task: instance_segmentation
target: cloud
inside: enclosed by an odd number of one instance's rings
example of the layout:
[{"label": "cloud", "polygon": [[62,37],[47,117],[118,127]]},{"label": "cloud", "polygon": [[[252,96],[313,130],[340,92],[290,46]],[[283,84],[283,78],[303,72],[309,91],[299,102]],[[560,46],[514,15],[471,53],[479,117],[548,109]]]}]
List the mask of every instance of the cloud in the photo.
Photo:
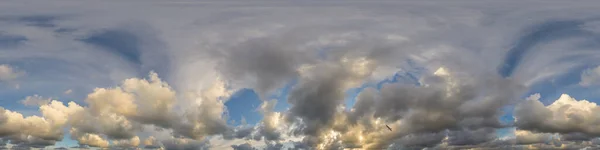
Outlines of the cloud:
[{"label": "cloud", "polygon": [[25,75],[25,72],[18,70],[6,64],[0,64],[0,81],[9,81],[13,80],[17,78]]},{"label": "cloud", "polygon": [[541,143],[546,143],[550,141],[553,137],[552,138],[552,134],[546,133],[535,133],[530,131],[524,130],[516,130],[515,132],[516,140],[517,144],[523,145]]},{"label": "cloud", "polygon": [[172,138],[174,139],[170,139],[161,141],[164,146],[165,149],[170,150],[208,150],[210,147],[210,142],[206,140],[204,141],[198,141],[194,140],[177,138]]},{"label": "cloud", "polygon": [[114,147],[129,148],[137,148],[140,144],[140,140],[138,136],[136,136],[130,139],[120,140],[112,141],[112,143]]},{"label": "cloud", "polygon": [[579,84],[583,86],[587,86],[596,85],[600,80],[600,67],[596,67],[584,71],[581,75],[581,80]]},{"label": "cloud", "polygon": [[558,99],[548,106],[544,106],[539,100],[540,95],[536,94],[531,96],[524,102],[516,106],[515,111],[515,125],[520,129],[536,131],[540,132],[568,134],[578,132],[584,134],[584,135],[595,136],[599,134],[596,123],[598,122],[595,117],[593,117],[596,111],[600,110],[596,104],[597,103],[590,102],[586,100],[577,100],[566,94],[561,95]]},{"label": "cloud", "polygon": [[23,105],[30,106],[39,106],[44,105],[50,103],[52,99],[48,98],[49,99],[45,99],[37,94],[32,96],[27,96],[25,99],[21,100],[21,102]]},{"label": "cloud", "polygon": [[156,140],[154,136],[150,136],[143,141],[144,148],[151,149],[156,149],[160,148],[158,141]]},{"label": "cloud", "polygon": [[[229,128],[221,117],[223,113],[223,103],[218,99],[226,93],[223,88],[222,82],[218,82],[211,88],[207,89],[197,97],[200,103],[181,114],[172,110],[177,99],[174,91],[153,72],[151,72],[148,79],[141,79],[133,78],[124,80],[121,86],[113,88],[98,88],[88,95],[86,99],[87,105],[83,107],[71,101],[66,106],[61,102],[53,100],[44,100],[39,95],[30,96],[23,100],[24,104],[38,105],[42,116],[35,116],[25,117],[19,113],[8,110],[2,109],[2,125],[0,137],[8,137],[15,145],[42,147],[52,145],[63,138],[63,128],[69,126],[71,137],[81,145],[106,148],[110,147],[133,148],[138,147],[141,143],[140,139],[136,134],[142,131],[142,125],[153,125],[160,128],[173,130],[181,135],[200,140],[205,136],[220,134]],[[172,144],[188,143],[193,148],[203,145],[192,139],[179,139],[161,144],[167,147],[179,147]],[[158,146],[156,140],[149,139],[152,146]],[[193,109],[197,107],[199,111]]]},{"label": "cloud", "polygon": [[239,44],[230,50],[222,52],[216,51],[214,55],[223,57],[219,65],[219,69],[229,79],[239,80],[249,78],[255,82],[250,86],[256,89],[262,97],[265,97],[268,92],[273,92],[276,87],[280,87],[286,82],[297,76],[297,68],[303,63],[305,63],[310,58],[305,54],[292,48],[287,42],[296,42],[294,41],[283,41],[289,38],[283,37],[271,37],[262,39],[261,38],[249,40]]},{"label": "cloud", "polygon": [[84,133],[77,131],[79,130],[75,128],[71,128],[70,132],[73,139],[78,141],[78,144],[82,145],[95,147],[106,148],[109,146],[109,142],[100,136],[101,135],[90,133]]},{"label": "cloud", "polygon": [[18,46],[23,43],[23,42],[27,40],[27,38],[23,36],[16,35],[12,35],[3,33],[0,32],[0,48],[3,49],[8,48],[12,48]]},{"label": "cloud", "polygon": [[232,145],[231,147],[235,150],[255,150],[255,148],[253,148],[250,144],[246,143],[238,145]]},{"label": "cloud", "polygon": [[69,89],[65,91],[64,94],[67,95],[72,93],[74,91],[71,89]]},{"label": "cloud", "polygon": [[20,113],[0,108],[1,115],[0,119],[2,125],[0,129],[0,136],[5,137],[10,140],[12,144],[29,147],[43,147],[53,145],[58,141],[62,140],[63,136],[63,129],[67,123],[66,117],[82,109],[80,106],[74,103],[69,103],[69,106],[64,106],[61,102],[53,101],[40,107],[40,111],[44,117],[32,116],[25,117]]},{"label": "cloud", "polygon": [[[597,67],[592,68],[580,74],[579,70],[598,65],[597,3],[554,2],[534,3],[493,2],[494,7],[465,1],[432,3],[414,2],[292,2],[270,3],[264,1],[248,2],[198,2],[124,1],[115,3],[43,1],[35,5],[7,2],[0,9],[0,39],[0,76],[0,81],[10,83],[18,79],[19,89],[0,87],[0,137],[20,148],[35,148],[53,145],[68,135],[82,147],[118,148],[191,149],[229,148],[274,149],[288,148],[325,149],[361,148],[365,149],[396,148],[450,149],[571,148],[594,147],[598,132],[596,128],[594,94],[583,94],[558,88],[595,88]],[[257,124],[228,125],[230,109],[224,104],[231,94],[244,87],[256,91],[263,103],[257,111],[264,117]],[[544,95],[566,93],[591,100],[576,100],[563,96],[548,106],[536,95],[522,102],[520,96],[541,91],[536,87],[542,83],[551,83],[554,89],[542,89]],[[571,77],[568,84],[559,79],[574,72],[581,77],[580,85]],[[498,129],[516,127],[514,136],[503,137]],[[12,104],[24,97],[23,104],[37,107],[41,115],[31,115],[35,108]],[[289,91],[279,89],[291,82],[295,83]]]}]

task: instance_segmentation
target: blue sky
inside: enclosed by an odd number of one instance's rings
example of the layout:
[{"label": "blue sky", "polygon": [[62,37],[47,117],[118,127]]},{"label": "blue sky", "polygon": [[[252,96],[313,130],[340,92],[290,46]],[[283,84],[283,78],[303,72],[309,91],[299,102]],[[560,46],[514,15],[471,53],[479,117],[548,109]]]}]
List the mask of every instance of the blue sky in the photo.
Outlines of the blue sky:
[{"label": "blue sky", "polygon": [[50,1],[42,2],[8,1],[0,5],[0,116],[12,121],[0,121],[0,146],[14,149],[18,147],[49,148],[86,146],[101,148],[230,149],[256,148],[263,149],[297,148],[338,149],[354,147],[394,149],[398,146],[418,148],[495,148],[499,146],[553,148],[548,140],[559,141],[562,147],[597,148],[594,142],[600,134],[597,120],[600,80],[600,21],[597,12],[598,2],[530,1],[475,2],[467,0],[456,0],[451,2],[375,1],[295,1],[283,2],[261,1],[118,1]]}]

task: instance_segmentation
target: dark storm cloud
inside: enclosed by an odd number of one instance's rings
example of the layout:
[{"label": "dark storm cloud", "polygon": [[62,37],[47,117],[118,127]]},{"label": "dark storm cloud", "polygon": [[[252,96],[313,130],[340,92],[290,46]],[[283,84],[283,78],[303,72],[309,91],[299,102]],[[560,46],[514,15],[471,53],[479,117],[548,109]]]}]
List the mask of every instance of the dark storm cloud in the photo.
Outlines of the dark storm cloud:
[{"label": "dark storm cloud", "polygon": [[365,77],[370,75],[372,62],[362,62],[366,70],[356,71],[361,69],[356,68],[354,60],[349,60],[348,62],[326,63],[312,67],[312,68],[305,70],[305,74],[294,88],[290,94],[288,101],[291,105],[286,117],[288,121],[300,125],[295,130],[296,134],[312,136],[318,136],[333,125],[334,118],[338,110],[344,99],[344,94],[346,90],[355,84],[363,81]]},{"label": "dark storm cloud", "polygon": [[333,117],[336,111],[336,107],[342,102],[344,89],[340,89],[340,85],[343,81],[343,73],[324,69],[317,71],[323,73],[315,79],[311,79],[307,82],[301,83],[293,90],[288,101],[292,105],[289,112],[290,118],[294,118],[298,117],[304,126],[301,133],[309,135],[317,135],[323,127],[328,125],[333,121]]}]

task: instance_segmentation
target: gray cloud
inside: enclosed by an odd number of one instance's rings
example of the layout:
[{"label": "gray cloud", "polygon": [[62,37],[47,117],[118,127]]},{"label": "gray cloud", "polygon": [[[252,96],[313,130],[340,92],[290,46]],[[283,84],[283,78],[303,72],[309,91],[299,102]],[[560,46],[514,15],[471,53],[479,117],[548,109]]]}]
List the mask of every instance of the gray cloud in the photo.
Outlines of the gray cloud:
[{"label": "gray cloud", "polygon": [[395,144],[410,148],[421,148],[434,147],[442,142],[442,141],[446,136],[446,132],[439,132],[437,133],[431,133],[415,134],[411,134],[403,137],[399,139],[398,140]]},{"label": "gray cloud", "polygon": [[[367,90],[360,94],[356,104],[350,114],[350,118],[357,121],[350,121],[360,123],[361,118],[375,117],[384,119],[388,122],[402,121],[402,125],[395,129],[397,133],[376,142],[385,145],[391,144],[393,140],[405,138],[403,145],[418,144],[425,141],[407,140],[411,137],[427,136],[432,133],[443,133],[448,130],[448,145],[475,145],[496,139],[494,128],[506,127],[500,122],[501,108],[515,102],[518,94],[516,89],[520,88],[518,84],[509,81],[498,76],[477,77],[468,79],[461,76],[458,71],[449,71],[450,69],[440,68],[432,76],[424,77],[420,86],[400,84],[394,84],[384,85],[378,93],[373,90]],[[429,141],[434,145],[438,141]]]},{"label": "gray cloud", "polygon": [[452,131],[448,133],[448,144],[451,145],[456,145],[460,146],[465,145],[476,145],[490,141],[494,140],[496,137],[495,132],[496,131],[491,128],[479,128],[481,129],[473,130]]},{"label": "gray cloud", "polygon": [[165,150],[208,150],[210,147],[210,142],[208,141],[199,141],[180,139],[172,139],[168,140],[164,140],[160,142],[163,144]]},{"label": "gray cloud", "polygon": [[[304,138],[293,142],[296,148],[340,149],[353,147],[370,148],[386,148],[390,146],[448,149],[475,148],[503,149],[512,146],[526,149],[530,146],[541,148],[569,148],[591,146],[590,141],[599,134],[593,115],[575,107],[580,105],[595,112],[597,107],[584,102],[555,103],[556,108],[543,105],[539,100],[527,100],[517,106],[514,112],[517,130],[530,132],[510,140],[498,139],[494,129],[511,126],[500,121],[504,108],[510,107],[537,82],[550,80],[554,77],[587,64],[597,64],[597,34],[587,18],[597,17],[595,2],[523,2],[516,6],[514,2],[492,2],[493,6],[465,1],[431,3],[415,2],[280,2],[160,2],[156,1],[107,3],[103,2],[81,2],[63,3],[51,1],[32,5],[10,2],[0,6],[0,12],[17,19],[13,22],[0,21],[0,63],[25,69],[28,75],[21,91],[0,87],[0,97],[15,97],[11,93],[39,94],[45,96],[53,96],[67,89],[77,89],[73,97],[57,99],[77,101],[66,105],[51,102],[40,107],[41,116],[25,116],[19,113],[7,113],[12,104],[0,109],[0,137],[19,143],[15,148],[42,147],[62,139],[64,128],[68,126],[72,138],[81,144],[96,147],[114,148],[113,141],[135,148],[135,137],[146,137],[145,125],[155,126],[168,134],[148,145],[168,149],[209,149],[208,139],[244,140],[249,139],[267,142],[265,147],[277,149],[289,138]],[[255,89],[264,101],[263,118],[256,126],[230,127],[225,120],[223,98],[240,87]],[[388,83],[367,87],[361,91],[353,107],[347,108],[345,104],[353,101],[346,92],[365,83],[378,82],[398,71],[409,72],[406,63],[426,71],[416,73],[417,84]],[[278,88],[296,78],[298,82],[287,99],[290,109],[275,113],[269,97]],[[139,79],[143,74],[155,69],[165,80]],[[545,144],[550,134],[561,137],[559,142]],[[75,14],[67,18],[39,14]],[[43,125],[44,133],[27,124]],[[12,73],[4,78],[16,79]],[[241,144],[236,147],[246,147],[250,144]],[[390,131],[384,125],[389,125],[394,130]],[[0,67],[0,81],[3,73]]]},{"label": "gray cloud", "polygon": [[287,40],[291,37],[270,37],[262,39],[261,38],[249,40],[237,45],[231,50],[222,52],[218,51],[214,53],[224,53],[219,55],[223,55],[224,59],[220,63],[219,68],[221,71],[227,78],[236,80],[248,78],[257,82],[253,86],[263,98],[267,92],[272,92],[276,87],[280,87],[284,83],[297,76],[296,68],[307,61],[308,57],[306,54],[292,48],[289,42],[297,42],[295,41],[283,41]]},{"label": "gray cloud", "polygon": [[256,149],[252,147],[249,143],[243,143],[245,144],[235,145],[230,146],[235,150],[256,150]]}]

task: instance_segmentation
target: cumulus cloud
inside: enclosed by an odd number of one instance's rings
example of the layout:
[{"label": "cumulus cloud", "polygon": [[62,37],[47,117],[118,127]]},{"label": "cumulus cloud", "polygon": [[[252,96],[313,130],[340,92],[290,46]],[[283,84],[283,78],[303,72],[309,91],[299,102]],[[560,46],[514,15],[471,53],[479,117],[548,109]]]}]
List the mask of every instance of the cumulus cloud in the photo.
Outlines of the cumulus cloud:
[{"label": "cumulus cloud", "polygon": [[563,134],[578,133],[590,136],[597,136],[599,133],[597,127],[598,118],[593,116],[600,110],[596,103],[585,100],[577,100],[566,94],[562,94],[558,99],[548,106],[545,106],[539,101],[540,95],[536,94],[531,96],[524,102],[516,106],[515,111],[515,125],[520,129],[551,133],[559,133]]},{"label": "cumulus cloud", "polygon": [[67,123],[68,116],[82,109],[82,107],[72,102],[66,106],[61,102],[53,101],[40,107],[40,112],[42,113],[42,117],[38,116],[32,116],[24,117],[22,114],[1,108],[0,111],[2,116],[0,120],[2,120],[0,128],[0,136],[5,137],[10,140],[12,144],[29,147],[43,147],[53,145],[58,141],[61,141],[63,137],[63,129]]},{"label": "cumulus cloud", "polygon": [[[159,79],[156,73],[151,72],[148,79],[141,79],[133,78],[124,80],[121,86],[113,88],[97,88],[86,97],[87,106],[81,106],[72,101],[65,105],[61,102],[49,99],[45,100],[37,95],[27,97],[22,103],[32,105],[38,105],[42,116],[33,116],[25,117],[19,113],[2,108],[2,125],[0,129],[0,136],[7,137],[15,145],[34,147],[43,147],[51,145],[63,138],[63,130],[68,124],[70,136],[81,145],[105,148],[111,147],[124,148],[138,148],[142,140],[135,134],[142,131],[142,125],[153,125],[160,128],[172,130],[178,135],[201,140],[203,136],[219,134],[225,131],[228,127],[222,118],[223,112],[223,104],[219,98],[225,94],[222,82],[218,82],[210,88],[199,94],[198,104],[181,114],[172,110],[176,97],[170,86]],[[188,143],[183,149],[202,147],[206,144],[199,143],[192,139],[181,138],[163,142],[164,147],[178,147],[177,144]],[[162,144],[152,137],[145,140],[144,145],[151,147],[157,147]]]},{"label": "cumulus cloud", "polygon": [[154,136],[150,136],[143,141],[143,146],[144,144],[143,148],[150,149],[156,149],[160,148],[159,142]]},{"label": "cumulus cloud", "polygon": [[112,143],[115,147],[128,148],[137,148],[140,144],[140,140],[138,136],[136,136],[130,139],[120,140],[118,140],[112,141]]},{"label": "cumulus cloud", "polygon": [[529,144],[544,143],[546,143],[553,139],[553,135],[549,133],[536,133],[526,130],[516,130],[515,133],[516,140],[517,144],[525,145]]},{"label": "cumulus cloud", "polygon": [[[125,149],[143,148],[154,149],[208,149],[212,148],[253,149],[342,149],[347,148],[378,149],[382,148],[481,149],[537,148],[541,149],[594,147],[594,141],[600,134],[594,115],[598,109],[593,100],[576,100],[566,94],[546,107],[538,94],[520,101],[524,93],[539,92],[565,92],[575,96],[579,94],[572,89],[593,89],[597,83],[598,67],[582,70],[598,64],[597,4],[593,2],[556,2],[532,3],[494,2],[494,7],[463,1],[433,3],[411,2],[291,2],[271,3],[260,1],[252,2],[194,2],[126,1],[114,3],[98,2],[79,2],[65,3],[46,1],[32,5],[10,2],[0,8],[0,41],[0,82],[19,80],[19,89],[0,88],[1,105],[0,116],[0,137],[18,148],[40,148],[54,144],[68,135],[82,147]],[[258,94],[263,103],[257,110],[263,117],[254,124],[230,125],[226,100],[240,88],[250,88]],[[12,98],[32,95],[20,101],[27,106],[37,106],[41,115],[30,115],[32,107],[14,106]],[[513,135],[500,138],[497,129],[516,127]],[[574,76],[582,78],[578,86]],[[26,74],[27,80],[20,80]]]}]

